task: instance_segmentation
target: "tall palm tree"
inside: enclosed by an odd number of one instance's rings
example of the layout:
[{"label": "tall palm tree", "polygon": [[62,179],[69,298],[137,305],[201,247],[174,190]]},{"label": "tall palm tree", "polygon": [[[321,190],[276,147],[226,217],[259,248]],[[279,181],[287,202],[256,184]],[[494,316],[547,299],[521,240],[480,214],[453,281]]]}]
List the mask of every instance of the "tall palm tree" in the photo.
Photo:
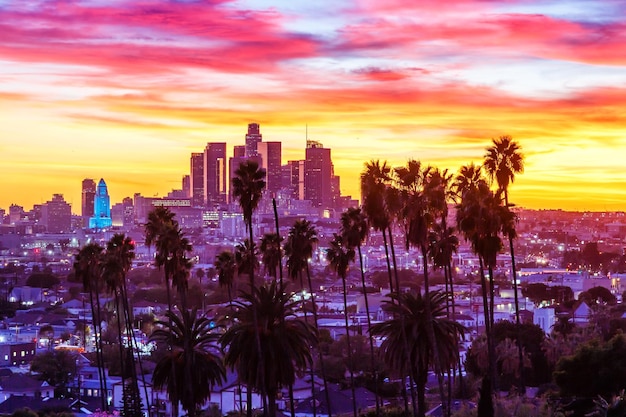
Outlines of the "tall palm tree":
[{"label": "tall palm tree", "polygon": [[[355,257],[355,253],[354,248],[349,246],[342,236],[334,233],[333,238],[330,242],[329,248],[326,249],[326,256],[333,270],[337,272],[342,281],[343,291],[344,315],[348,356],[349,363],[353,364],[349,319],[348,320],[347,289],[346,278],[350,263],[354,261]],[[357,409],[353,367],[349,367],[350,379],[350,384],[352,392],[353,414],[357,417]]]},{"label": "tall palm tree", "polygon": [[170,292],[170,268],[167,264],[171,256],[173,246],[177,238],[178,224],[174,218],[174,214],[168,208],[162,207],[158,207],[148,213],[148,221],[145,225],[145,244],[149,247],[154,243],[156,247],[155,260],[155,264],[159,270],[164,267],[165,273],[165,282],[168,301],[168,308],[172,311],[172,304]]},{"label": "tall palm tree", "polygon": [[[340,232],[348,247],[357,248],[358,253],[362,287],[364,297],[368,330],[372,326],[369,306],[368,295],[365,279],[365,274],[361,246],[367,237],[368,233],[367,219],[360,208],[350,208],[341,214],[340,227]],[[374,382],[376,401],[376,414],[380,414],[379,382],[376,367],[374,351],[374,341],[370,334],[369,339],[372,372],[374,373]]]},{"label": "tall palm tree", "polygon": [[89,293],[90,305],[91,307],[95,346],[101,397],[101,404],[102,410],[108,410],[108,403],[106,400],[106,395],[107,391],[104,361],[102,353],[102,344],[101,337],[102,333],[101,324],[101,315],[99,295],[102,286],[102,268],[104,248],[96,243],[90,243],[81,248],[79,252],[76,256],[74,266],[76,277],[82,282],[84,291]]},{"label": "tall palm tree", "polygon": [[[235,300],[233,311],[234,323],[221,337],[220,342],[225,354],[224,360],[226,365],[237,372],[240,378],[247,386],[249,391],[254,389],[264,396],[268,407],[266,414],[271,417],[276,416],[276,400],[279,389],[294,382],[296,374],[303,372],[308,367],[313,365],[310,347],[317,345],[317,333],[312,325],[296,316],[297,302],[293,300],[294,294],[286,292],[284,287],[274,280],[271,284],[251,288],[251,292],[241,291],[241,300]],[[260,351],[255,348],[256,339],[260,335],[264,349]]]},{"label": "tall palm tree", "polygon": [[[235,177],[232,178],[233,196],[237,199],[242,210],[245,224],[249,234],[249,241],[254,243],[252,221],[252,217],[262,197],[262,192],[266,185],[265,177],[266,173],[264,169],[260,168],[257,162],[253,160],[249,160],[241,163],[239,167],[235,172]],[[250,275],[251,286],[254,286],[254,272],[251,268]]]},{"label": "tall palm tree", "polygon": [[[364,171],[361,174],[361,183],[362,209],[366,216],[368,222],[368,226],[382,233],[387,262],[390,292],[394,291],[392,272],[389,253],[389,248],[386,231],[389,231],[389,237],[392,237],[391,227],[392,222],[389,204],[390,197],[397,197],[394,193],[389,191],[391,179],[391,168],[386,161],[381,163],[380,160],[373,160],[366,163]],[[398,282],[397,269],[394,269],[397,287]],[[397,199],[391,198],[394,202]]]},{"label": "tall palm tree", "polygon": [[[293,280],[299,277],[301,287],[304,288],[303,277],[303,273],[306,273],[310,296],[313,316],[314,328],[318,331],[318,321],[316,301],[309,268],[309,262],[313,254],[314,247],[318,242],[316,228],[307,220],[303,219],[296,221],[289,231],[286,241],[284,249],[287,260],[287,268],[289,277]],[[329,393],[323,359],[322,352],[318,349],[318,357],[328,405],[330,404],[329,397]],[[314,381],[312,376],[311,386],[314,387]],[[303,296],[302,302],[304,306],[306,300]],[[305,308],[305,319],[307,319],[307,311]],[[329,408],[329,416],[331,411]]]},{"label": "tall palm tree", "polygon": [[259,269],[258,252],[258,248],[256,244],[248,239],[244,239],[243,242],[238,243],[235,247],[235,260],[238,274],[244,274],[249,276],[252,270],[255,274]]},{"label": "tall palm tree", "polygon": [[[430,294],[428,259],[428,249],[429,233],[435,221],[436,213],[442,209],[433,203],[432,191],[435,187],[432,183],[431,173],[433,169],[429,167],[422,167],[420,162],[415,160],[409,160],[406,167],[400,167],[395,169],[398,185],[403,197],[404,204],[401,213],[401,220],[404,225],[407,250],[410,245],[419,248],[422,256],[424,284],[424,294]],[[442,404],[443,415],[448,415],[448,404],[446,400],[446,393],[444,387],[444,368],[440,368],[439,350],[436,344],[438,340],[434,337],[434,328],[431,320],[427,320],[427,329],[429,333],[429,340],[434,344],[432,348],[434,369],[438,378],[439,388]],[[431,317],[431,308],[428,297],[424,303],[425,313],[427,318]],[[434,200],[439,203],[438,199]]]},{"label": "tall palm tree", "polygon": [[[459,335],[464,334],[465,328],[457,322],[447,317],[446,308],[446,293],[435,291],[422,296],[421,292],[414,293],[392,294],[392,298],[396,298],[396,303],[389,301],[384,302],[382,309],[393,316],[390,320],[372,325],[371,333],[383,339],[380,348],[384,361],[396,370],[402,370],[408,368],[415,382],[417,394],[417,410],[418,416],[423,417],[426,411],[425,394],[425,389],[429,367],[441,369],[447,369],[456,362],[459,352]],[[402,333],[408,335],[408,343],[401,338]],[[427,305],[431,305],[430,314],[426,313]],[[432,336],[438,339],[436,343],[431,340]],[[435,345],[438,350],[438,355],[433,350]],[[428,329],[434,327],[434,332]]]},{"label": "tall palm tree", "polygon": [[275,279],[277,278],[282,256],[281,240],[278,234],[274,233],[265,233],[261,240],[260,250],[265,271],[269,276]]},{"label": "tall palm tree", "polygon": [[166,314],[168,321],[161,321],[157,322],[158,327],[152,333],[151,340],[166,344],[169,348],[166,354],[157,364],[153,373],[153,381],[156,389],[165,388],[175,410],[178,410],[179,403],[187,413],[189,417],[195,417],[198,409],[210,396],[211,386],[225,381],[225,369],[216,344],[219,338],[219,334],[213,331],[210,318],[204,317],[199,317],[196,309],[181,311],[179,315],[169,310]]},{"label": "tall palm tree", "polygon": [[[509,208],[508,191],[509,185],[514,182],[515,175],[523,172],[524,168],[524,159],[520,145],[509,136],[503,136],[493,140],[493,145],[487,149],[484,162],[484,167],[492,182],[496,182],[498,186],[498,190],[504,194],[504,201],[505,207]],[[504,235],[508,238],[511,257],[511,265],[514,293],[514,299],[516,315],[516,323],[519,330],[521,325],[520,321],[518,291],[514,246],[513,241],[515,237],[515,230],[513,226],[506,231]],[[523,353],[520,338],[518,333],[518,356],[520,373],[519,388],[521,393],[525,392],[523,365]]]},{"label": "tall palm tree", "polygon": [[218,273],[218,283],[220,287],[226,287],[228,292],[229,304],[232,304],[232,288],[234,284],[237,271],[235,256],[230,250],[225,250],[216,255],[215,266]]},{"label": "tall palm tree", "polygon": [[[486,182],[480,182],[476,188],[469,189],[462,194],[462,198],[457,207],[457,226],[460,232],[464,234],[465,239],[471,243],[472,249],[478,256],[479,260],[483,305],[485,316],[485,327],[489,352],[490,366],[490,380],[493,386],[497,386],[497,379],[495,359],[495,349],[492,331],[494,320],[494,291],[493,268],[496,263],[496,257],[502,247],[502,241],[499,235],[503,227],[503,222],[507,217],[503,212],[499,199],[489,188]],[[487,266],[489,273],[489,286],[487,286],[484,270]]]},{"label": "tall palm tree", "polygon": [[[254,252],[255,247],[253,233],[252,217],[262,197],[263,190],[266,186],[265,178],[266,174],[265,170],[259,167],[258,162],[252,160],[248,160],[241,163],[235,172],[235,177],[232,178],[233,197],[238,200],[243,213],[244,222],[248,231],[249,249],[249,273],[250,291],[252,292],[255,286],[255,263],[256,256]],[[261,337],[257,331],[256,342],[256,346],[259,360],[264,360],[263,349],[261,342]],[[251,401],[251,397],[248,395],[248,403],[247,417],[252,417]],[[264,372],[264,365],[260,364],[260,371]],[[261,383],[265,381],[265,377],[261,377]],[[253,315],[257,314],[256,310],[253,310]],[[250,392],[250,386],[247,391]]]}]

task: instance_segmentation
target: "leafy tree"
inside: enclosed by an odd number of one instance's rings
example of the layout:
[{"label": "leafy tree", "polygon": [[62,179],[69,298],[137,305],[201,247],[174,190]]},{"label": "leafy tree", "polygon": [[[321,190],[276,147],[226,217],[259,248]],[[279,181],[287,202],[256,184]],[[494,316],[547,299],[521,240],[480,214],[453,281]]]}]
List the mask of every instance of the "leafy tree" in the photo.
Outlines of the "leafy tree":
[{"label": "leafy tree", "polygon": [[26,285],[31,287],[42,288],[51,288],[59,284],[60,282],[59,278],[52,274],[40,273],[34,273],[27,278]]},{"label": "leafy tree", "polygon": [[72,380],[76,372],[76,365],[77,355],[71,351],[65,350],[51,350],[35,355],[31,363],[31,372],[38,374],[38,378],[49,383],[50,385],[55,387],[55,392],[58,394],[66,392],[67,383]]},{"label": "leafy tree", "polygon": [[557,364],[554,374],[554,378],[563,396],[572,396],[591,397],[599,395],[608,400],[623,391],[626,386],[626,336],[621,334],[612,338],[609,342],[603,343],[596,340],[581,345],[573,356],[563,357]]},{"label": "leafy tree", "polygon": [[591,307],[598,305],[615,305],[617,301],[616,297],[612,294],[610,290],[604,287],[598,286],[590,288],[588,291],[583,291],[579,296],[579,300],[583,300]]}]

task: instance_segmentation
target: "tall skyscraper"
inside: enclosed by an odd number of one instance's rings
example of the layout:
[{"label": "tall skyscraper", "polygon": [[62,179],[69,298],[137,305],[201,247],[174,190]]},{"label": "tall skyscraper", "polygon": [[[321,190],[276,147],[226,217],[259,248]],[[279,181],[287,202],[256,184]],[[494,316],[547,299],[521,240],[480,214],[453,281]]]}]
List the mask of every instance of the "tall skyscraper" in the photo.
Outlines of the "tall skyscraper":
[{"label": "tall skyscraper", "polygon": [[96,192],[96,184],[94,180],[89,178],[87,178],[82,181],[82,194],[81,215],[86,219],[93,216],[94,212],[94,200]]},{"label": "tall skyscraper", "polygon": [[108,194],[107,186],[103,178],[98,182],[94,203],[94,214],[89,221],[89,229],[103,229],[111,227],[112,223],[110,208],[110,198]]},{"label": "tall skyscraper", "polygon": [[227,202],[226,201],[226,142],[209,142],[205,148],[204,157],[204,197],[206,205],[218,204]]},{"label": "tall skyscraper", "polygon": [[41,223],[45,226],[48,233],[60,233],[69,232],[71,229],[71,205],[65,201],[62,194],[54,194],[52,199],[41,206]]},{"label": "tall skyscraper", "polygon": [[245,157],[252,157],[257,156],[257,144],[262,141],[262,135],[260,132],[260,125],[257,123],[249,123],[248,126],[248,132],[245,137]]},{"label": "tall skyscraper", "polygon": [[197,207],[203,206],[205,201],[204,192],[204,153],[192,153],[190,160],[190,195],[192,206]]},{"label": "tall skyscraper", "polygon": [[275,197],[281,188],[281,161],[282,157],[281,150],[281,142],[259,142],[257,145],[257,150],[261,160],[261,167],[266,170],[266,189],[271,197]]},{"label": "tall skyscraper", "polygon": [[305,199],[311,201],[314,207],[329,208],[332,206],[332,185],[331,183],[332,171],[331,150],[323,147],[322,143],[315,141],[307,140],[307,146],[305,152],[305,161],[304,168],[305,172],[304,185]]}]

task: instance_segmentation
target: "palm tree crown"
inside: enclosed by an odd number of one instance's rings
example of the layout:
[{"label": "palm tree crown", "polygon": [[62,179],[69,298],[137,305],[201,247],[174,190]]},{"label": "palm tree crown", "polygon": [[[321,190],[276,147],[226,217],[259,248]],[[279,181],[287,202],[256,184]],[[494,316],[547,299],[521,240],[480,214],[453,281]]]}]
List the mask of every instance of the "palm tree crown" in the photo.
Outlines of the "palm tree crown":
[{"label": "palm tree crown", "polygon": [[251,228],[253,211],[257,208],[262,196],[262,192],[266,185],[265,177],[266,173],[264,169],[259,168],[259,163],[251,159],[240,164],[239,168],[235,171],[235,175],[232,179],[233,195],[239,202],[243,212],[244,220],[249,228]]},{"label": "palm tree crown", "polygon": [[221,359],[217,345],[219,335],[213,331],[210,318],[198,316],[196,309],[180,311],[180,316],[169,310],[166,314],[168,320],[156,322],[158,326],[152,333],[151,340],[167,344],[170,349],[166,351],[165,355],[156,365],[153,375],[153,381],[156,388],[166,388],[167,393],[175,408],[180,404],[190,417],[195,416],[198,408],[209,398],[211,387],[216,384],[221,383],[225,378],[225,369]]},{"label": "palm tree crown", "polygon": [[[514,182],[515,175],[524,171],[524,158],[518,143],[509,136],[502,136],[493,140],[493,146],[489,147],[485,155],[484,167],[493,182],[494,178],[498,185],[499,190],[507,193],[509,184]],[[506,203],[508,204],[508,196],[505,196]]]}]

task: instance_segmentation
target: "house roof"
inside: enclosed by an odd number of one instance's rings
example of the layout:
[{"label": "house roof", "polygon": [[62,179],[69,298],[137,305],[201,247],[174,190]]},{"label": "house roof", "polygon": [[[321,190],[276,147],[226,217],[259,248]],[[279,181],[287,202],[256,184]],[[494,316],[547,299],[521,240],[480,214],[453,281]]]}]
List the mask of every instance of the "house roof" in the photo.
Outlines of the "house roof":
[{"label": "house roof", "polygon": [[4,391],[17,392],[37,391],[43,387],[47,387],[49,386],[47,382],[38,380],[31,376],[24,374],[20,374],[17,373],[1,378],[0,379],[0,390]]},{"label": "house roof", "polygon": [[[338,386],[329,386],[328,396],[330,401],[330,411],[334,414],[339,414],[348,413],[353,410],[352,389],[340,390]],[[310,397],[300,402],[296,407],[295,412],[301,414],[313,414],[313,402],[315,401],[317,413],[329,415],[329,408],[324,389]],[[355,389],[356,404],[358,409],[365,409],[375,406],[376,402],[375,395],[370,391],[362,387]]]},{"label": "house roof", "polygon": [[0,414],[11,414],[15,411],[26,407],[36,412],[45,411],[58,411],[56,412],[70,411],[70,399],[41,398],[37,398],[25,396],[11,396],[0,404]]}]

